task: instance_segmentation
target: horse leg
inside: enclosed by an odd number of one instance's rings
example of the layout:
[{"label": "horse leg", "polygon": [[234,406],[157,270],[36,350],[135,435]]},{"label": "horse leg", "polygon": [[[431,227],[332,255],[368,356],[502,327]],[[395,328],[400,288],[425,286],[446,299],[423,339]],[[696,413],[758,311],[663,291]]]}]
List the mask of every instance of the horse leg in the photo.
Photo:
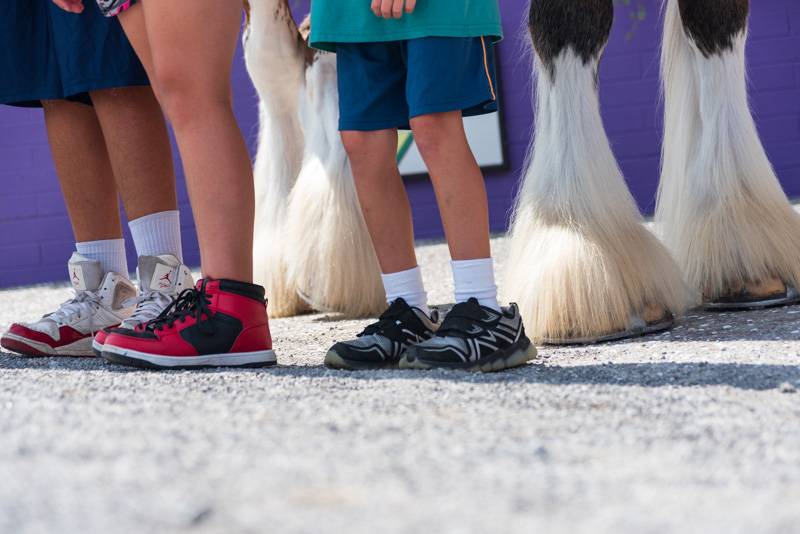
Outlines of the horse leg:
[{"label": "horse leg", "polygon": [[510,264],[505,283],[512,297],[518,299],[530,336],[538,341],[558,343],[593,342],[658,331],[671,326],[673,317],[685,309],[688,294],[679,270],[665,248],[645,226],[614,157],[601,120],[597,86],[599,62],[613,23],[613,0],[531,0],[529,24],[534,48],[536,99],[535,137],[512,222]]},{"label": "horse leg", "polygon": [[244,48],[247,67],[260,98],[259,109],[260,124],[258,148],[254,166],[256,210],[254,249],[254,272],[256,281],[266,287],[272,316],[291,316],[308,309],[297,293],[297,289],[288,282],[284,250],[292,244],[285,239],[285,226],[288,198],[300,171],[304,142],[299,113],[299,100],[304,81],[306,47],[293,20],[286,0],[249,0],[248,23],[244,36]]},{"label": "horse leg", "polygon": [[665,128],[662,172],[657,215],[665,240],[692,287],[708,309],[747,309],[797,302],[800,285],[800,217],[788,202],[762,146],[748,104],[745,64],[745,49],[749,8],[749,0],[667,0],[662,62],[662,76],[665,98]]},{"label": "horse leg", "polygon": [[361,210],[349,162],[338,132],[338,98],[336,60],[333,54],[321,52],[315,56],[306,73],[305,89],[301,97],[300,114],[305,136],[305,151],[301,170],[290,197],[286,215],[285,240],[293,245],[284,251],[287,267],[287,279],[313,310],[338,313],[351,317],[373,316],[382,312],[386,305],[379,264]]}]

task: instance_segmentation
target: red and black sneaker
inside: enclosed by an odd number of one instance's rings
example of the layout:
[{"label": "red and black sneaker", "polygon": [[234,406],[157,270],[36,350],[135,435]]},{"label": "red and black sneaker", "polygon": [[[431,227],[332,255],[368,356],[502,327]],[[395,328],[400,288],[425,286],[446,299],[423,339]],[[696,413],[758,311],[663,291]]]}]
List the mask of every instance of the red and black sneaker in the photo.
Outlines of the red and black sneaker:
[{"label": "red and black sneaker", "polygon": [[134,329],[113,329],[103,345],[102,357],[113,363],[144,368],[179,369],[214,367],[262,367],[276,364],[268,322],[264,287],[235,281],[203,279],[192,289],[184,290],[177,299],[155,319]]}]

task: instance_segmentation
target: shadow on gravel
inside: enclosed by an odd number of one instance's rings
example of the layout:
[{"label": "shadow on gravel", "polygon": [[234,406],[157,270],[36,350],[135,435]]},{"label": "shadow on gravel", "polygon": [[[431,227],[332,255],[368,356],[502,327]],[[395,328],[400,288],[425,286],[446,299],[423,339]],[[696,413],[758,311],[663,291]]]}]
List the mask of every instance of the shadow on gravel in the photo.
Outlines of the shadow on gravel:
[{"label": "shadow on gravel", "polygon": [[[675,328],[660,334],[614,342],[613,345],[620,345],[640,343],[648,341],[668,342],[673,341],[725,342],[738,341],[800,341],[800,305],[753,311],[725,312],[707,312],[697,309],[691,310],[678,320]],[[337,314],[321,314],[317,316],[311,316],[310,320],[317,323],[338,323],[346,318]],[[442,315],[447,313],[454,304],[436,305]],[[353,331],[354,335],[360,328]]]},{"label": "shadow on gravel", "polygon": [[649,341],[668,342],[724,342],[747,341],[800,341],[800,305],[766,310],[733,312],[706,312],[699,310],[692,310],[678,320],[676,325],[673,329],[659,334],[615,342],[610,345],[622,345],[640,343]]},{"label": "shadow on gravel", "polygon": [[193,371],[149,371],[108,364],[102,360],[90,358],[28,358],[0,353],[0,370],[31,370],[76,372],[101,371],[112,373],[150,373],[156,375],[167,373],[192,373],[215,374],[221,377],[243,374],[262,374],[286,378],[348,379],[370,381],[422,380],[447,381],[476,385],[505,383],[512,387],[516,384],[567,385],[601,385],[651,387],[689,387],[726,386],[744,390],[764,391],[778,388],[792,394],[800,388],[800,365],[717,363],[699,362],[615,363],[566,366],[533,363],[520,368],[501,373],[483,374],[439,370],[431,371],[413,371],[385,370],[370,372],[354,372],[329,370],[321,366],[281,366],[259,369],[208,369]]},{"label": "shadow on gravel", "polygon": [[[800,389],[800,365],[750,364],[691,362],[661,362],[657,363],[633,363],[563,366],[534,363],[502,373],[480,374],[451,371],[381,371],[376,373],[362,372],[328,371],[339,376],[347,376],[357,380],[439,380],[479,384],[508,383],[510,387],[517,383],[551,385],[594,385],[633,386],[657,388],[664,387],[689,387],[726,386],[744,390],[767,390],[786,387],[790,394]],[[286,374],[310,375],[296,368],[282,368]]]}]

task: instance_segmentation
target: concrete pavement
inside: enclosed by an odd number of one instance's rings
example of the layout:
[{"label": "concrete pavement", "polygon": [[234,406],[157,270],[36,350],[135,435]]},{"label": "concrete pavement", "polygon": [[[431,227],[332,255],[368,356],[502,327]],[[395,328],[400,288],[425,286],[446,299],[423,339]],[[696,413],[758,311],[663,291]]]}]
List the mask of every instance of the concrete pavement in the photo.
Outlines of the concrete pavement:
[{"label": "concrete pavement", "polygon": [[[158,373],[125,369],[94,360],[30,359],[0,355],[0,533],[242,532],[299,533],[676,532],[800,532],[800,307],[736,314],[689,313],[674,331],[654,337],[607,345],[542,350],[539,362],[499,375],[475,375],[444,371],[355,373],[327,371],[321,365],[324,352],[334,340],[355,335],[364,321],[340,321],[322,314],[272,321],[280,367],[272,369]],[[19,318],[35,318],[67,297],[63,285],[0,291],[0,329]],[[420,259],[433,302],[446,304],[452,297],[446,246],[434,244],[420,246]],[[494,245],[500,264],[505,255],[506,241],[496,238]]]}]

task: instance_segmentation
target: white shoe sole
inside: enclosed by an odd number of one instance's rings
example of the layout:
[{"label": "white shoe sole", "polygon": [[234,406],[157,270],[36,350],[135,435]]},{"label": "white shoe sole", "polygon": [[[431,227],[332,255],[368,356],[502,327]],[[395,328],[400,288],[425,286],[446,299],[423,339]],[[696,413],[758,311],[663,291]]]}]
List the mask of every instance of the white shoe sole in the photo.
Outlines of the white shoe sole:
[{"label": "white shoe sole", "polygon": [[214,354],[198,356],[162,356],[106,345],[102,348],[102,357],[109,362],[119,364],[144,368],[171,369],[189,369],[219,367],[263,367],[277,364],[277,359],[274,350],[234,353]]},{"label": "white shoe sole", "polygon": [[10,333],[3,334],[3,340],[9,340],[31,348],[31,354],[21,353],[26,355],[64,357],[93,357],[92,344],[92,338],[85,338],[64,346],[54,348],[45,343],[34,341],[27,338]]}]

